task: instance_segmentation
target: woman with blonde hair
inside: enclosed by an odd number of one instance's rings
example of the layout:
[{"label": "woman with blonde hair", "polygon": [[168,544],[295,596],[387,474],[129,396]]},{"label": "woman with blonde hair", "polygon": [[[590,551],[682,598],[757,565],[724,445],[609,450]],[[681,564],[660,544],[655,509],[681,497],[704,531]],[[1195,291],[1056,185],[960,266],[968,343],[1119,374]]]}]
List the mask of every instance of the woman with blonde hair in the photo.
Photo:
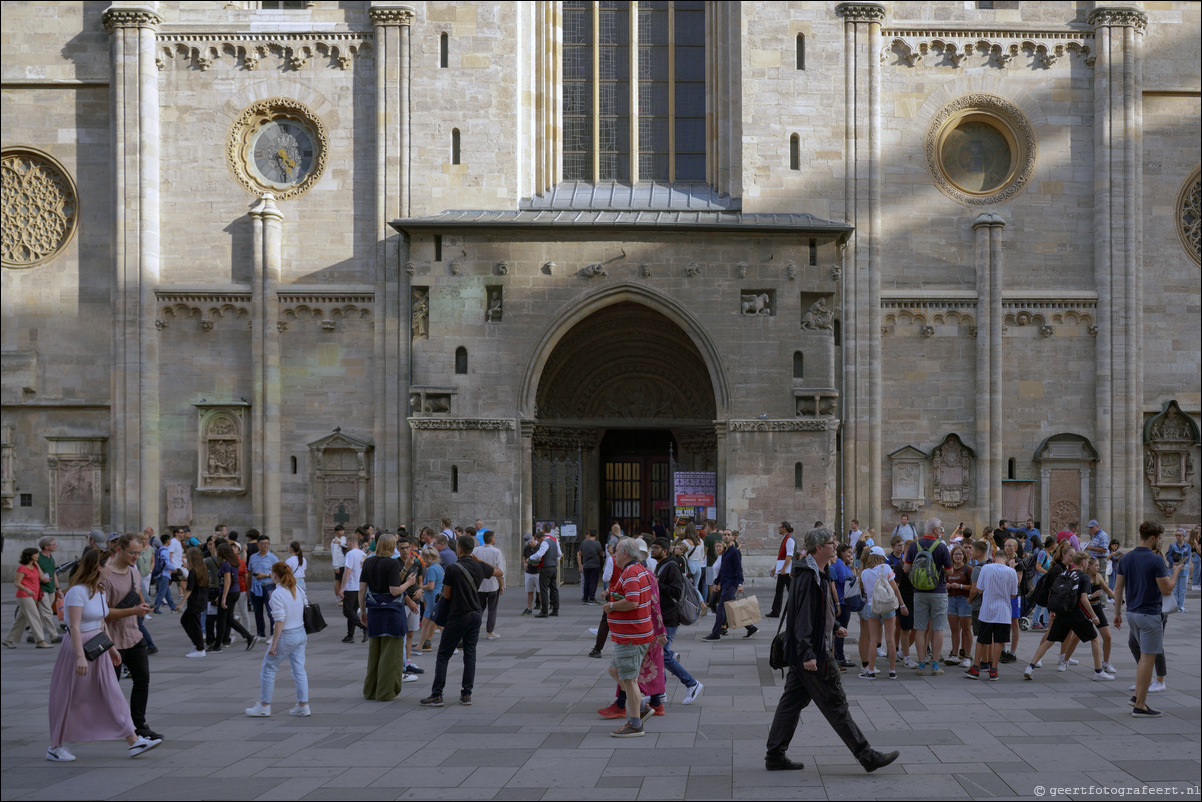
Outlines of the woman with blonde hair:
[{"label": "woman with blonde hair", "polygon": [[100,552],[93,550],[84,554],[71,577],[71,584],[64,598],[69,638],[60,650],[52,672],[49,700],[50,746],[45,757],[52,762],[71,762],[77,758],[63,745],[65,741],[92,741],[125,738],[130,757],[135,757],[158,746],[162,739],[149,739],[137,735],[128,704],[118,685],[116,674],[110,667],[121,665],[120,651],[112,648],[89,661],[84,645],[101,633],[108,610],[105,594],[101,589]]},{"label": "woman with blonde hair", "polygon": [[311,714],[308,702],[308,683],[305,668],[305,651],[307,636],[304,627],[304,609],[308,602],[304,590],[299,587],[293,573],[286,563],[276,561],[271,570],[271,577],[276,587],[270,598],[271,613],[274,624],[270,645],[264,657],[261,668],[259,701],[252,707],[245,710],[246,715],[253,717],[270,717],[276,674],[282,661],[287,657],[296,687],[297,704],[289,711],[289,715],[305,717]]},{"label": "woman with blonde hair", "polygon": [[445,571],[440,562],[440,554],[437,548],[428,545],[421,550],[419,558],[423,568],[423,617],[421,622],[420,635],[421,649],[427,652],[432,651],[432,638],[436,626],[431,618],[437,599],[441,596]]},{"label": "woman with blonde hair", "polygon": [[375,553],[365,561],[361,571],[360,598],[364,605],[359,614],[369,637],[369,651],[363,691],[364,698],[377,701],[391,701],[400,693],[405,665],[404,645],[407,634],[405,601],[407,591],[416,581],[416,574],[412,574],[403,582],[401,578],[401,562],[395,558],[397,537],[391,534],[383,534],[377,539]]}]

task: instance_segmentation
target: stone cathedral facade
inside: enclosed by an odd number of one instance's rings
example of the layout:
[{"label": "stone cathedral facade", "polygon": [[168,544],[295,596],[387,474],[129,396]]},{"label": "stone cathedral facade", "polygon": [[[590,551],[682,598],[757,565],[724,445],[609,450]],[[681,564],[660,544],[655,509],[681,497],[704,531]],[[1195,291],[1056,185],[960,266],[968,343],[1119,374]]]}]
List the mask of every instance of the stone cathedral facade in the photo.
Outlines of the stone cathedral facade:
[{"label": "stone cathedral facade", "polygon": [[634,2],[98,2],[4,3],[2,63],[3,233],[3,531],[9,541],[187,523],[201,533],[219,522],[317,546],[337,521],[383,525],[486,521],[508,549],[537,519],[601,528],[671,515],[673,472],[713,472],[717,519],[746,533],[752,568],[770,563],[778,520],[892,528],[901,512],[973,524],[1033,516],[1045,531],[1093,518],[1128,543],[1143,517],[1178,525],[1199,521],[1200,305],[1200,6],[1189,2]]}]

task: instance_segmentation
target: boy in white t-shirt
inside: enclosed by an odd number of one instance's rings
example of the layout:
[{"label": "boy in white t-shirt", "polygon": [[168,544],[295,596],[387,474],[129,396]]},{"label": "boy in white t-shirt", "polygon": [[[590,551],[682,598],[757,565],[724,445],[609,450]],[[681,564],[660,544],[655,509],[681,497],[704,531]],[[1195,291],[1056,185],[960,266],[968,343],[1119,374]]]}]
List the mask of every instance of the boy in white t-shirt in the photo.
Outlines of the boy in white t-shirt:
[{"label": "boy in white t-shirt", "polygon": [[347,635],[341,642],[353,644],[355,627],[362,629],[362,643],[367,641],[367,629],[360,620],[359,609],[359,589],[361,570],[366,556],[360,547],[358,534],[349,536],[348,541],[352,548],[345,555],[343,580],[337,595],[342,601],[344,615],[347,621]]},{"label": "boy in white t-shirt", "polygon": [[[998,667],[1002,646],[1009,641],[1010,635],[1012,604],[1011,599],[1017,597],[1018,591],[1017,571],[1006,564],[1007,554],[998,548],[993,555],[993,562],[982,566],[975,576],[969,595],[970,601],[978,595],[982,596],[977,637],[976,664],[966,670],[965,676],[971,679],[979,679],[982,673],[986,673],[991,681],[999,680]],[[981,543],[974,547],[981,553]]]}]

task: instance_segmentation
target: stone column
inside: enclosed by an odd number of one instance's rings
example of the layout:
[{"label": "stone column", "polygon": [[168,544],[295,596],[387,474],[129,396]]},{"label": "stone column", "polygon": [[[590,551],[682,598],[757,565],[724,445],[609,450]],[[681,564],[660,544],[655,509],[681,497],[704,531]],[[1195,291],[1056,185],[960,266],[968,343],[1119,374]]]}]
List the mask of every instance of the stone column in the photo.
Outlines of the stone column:
[{"label": "stone column", "polygon": [[518,426],[520,461],[520,498],[517,506],[518,518],[513,524],[514,541],[519,557],[523,534],[533,527],[533,488],[534,484],[533,469],[533,441],[534,421],[519,420]]},{"label": "stone column", "polygon": [[1142,74],[1140,44],[1148,19],[1142,11],[1128,7],[1098,7],[1087,18],[1094,27],[1097,58],[1095,64],[1095,275],[1098,293],[1099,325],[1097,352],[1098,447],[1100,460],[1097,516],[1116,530],[1136,531],[1142,513],[1141,458],[1143,417],[1140,355],[1142,351],[1142,186],[1139,125],[1141,116]]},{"label": "stone column", "polygon": [[282,260],[282,214],[274,202],[274,197],[268,192],[255,203],[249,212],[252,221],[254,250],[253,259],[254,275],[252,287],[252,461],[250,479],[252,491],[252,518],[266,534],[273,538],[280,538],[281,504],[281,437],[280,416],[281,390],[278,287]]},{"label": "stone column", "polygon": [[387,222],[410,213],[409,179],[410,77],[410,30],[415,14],[412,6],[374,3],[368,11],[375,33],[376,122],[375,133],[377,165],[375,187],[377,239],[375,281],[376,293],[374,339],[376,375],[386,378],[376,390],[374,433],[377,466],[372,508],[378,520],[412,523],[411,453],[413,436],[407,422],[409,390],[409,304],[408,273],[401,274],[401,261],[408,262],[408,244]]},{"label": "stone column", "polygon": [[881,27],[885,14],[884,5],[874,2],[839,3],[835,10],[845,23],[845,180],[848,186],[847,218],[856,228],[847,258],[849,277],[844,308],[859,310],[852,321],[846,321],[844,380],[866,376],[866,381],[856,378],[852,386],[844,385],[843,392],[848,395],[848,435],[844,439],[846,466],[844,489],[851,511],[845,517],[858,517],[862,524],[880,528],[882,517],[882,384],[880,372],[880,238],[881,218],[880,73]]},{"label": "stone column", "polygon": [[989,500],[988,519],[1000,518],[1002,509],[1002,480],[1005,475],[1003,451],[1004,430],[1002,417],[1003,386],[1002,377],[1003,373],[1002,330],[1003,326],[1002,305],[1004,270],[1002,246],[1002,235],[1005,222],[1000,216],[993,215],[989,226],[990,318],[989,340],[990,344],[990,376],[988,394],[990,405],[990,429],[992,435],[986,452],[984,443],[981,447],[989,462]]},{"label": "stone column", "polygon": [[[716,445],[715,464],[716,476],[720,478],[721,482],[716,482],[716,492],[715,505],[719,523],[725,520],[730,528],[738,528],[739,524],[737,520],[732,521],[729,517],[729,510],[727,504],[728,494],[727,489],[732,479],[727,470],[728,462],[728,423],[725,421],[715,422]],[[675,489],[672,487],[673,503],[675,502]]]},{"label": "stone column", "polygon": [[992,330],[992,312],[990,272],[990,234],[991,214],[981,214],[972,223],[975,239],[975,260],[977,291],[977,321],[975,339],[976,373],[975,400],[975,447],[979,456],[976,462],[978,474],[974,479],[976,490],[975,504],[977,509],[978,520],[988,520],[991,514],[990,499],[992,479],[989,444],[992,440],[990,401],[988,393],[992,374],[991,363],[990,334]]},{"label": "stone column", "polygon": [[113,159],[113,327],[110,438],[112,444],[111,527],[117,531],[137,530],[149,524],[162,529],[163,489],[160,485],[159,391],[159,354],[154,291],[160,280],[159,247],[160,124],[157,68],[155,62],[155,33],[162,19],[148,6],[116,3],[104,12],[103,21],[112,38],[111,95]]}]

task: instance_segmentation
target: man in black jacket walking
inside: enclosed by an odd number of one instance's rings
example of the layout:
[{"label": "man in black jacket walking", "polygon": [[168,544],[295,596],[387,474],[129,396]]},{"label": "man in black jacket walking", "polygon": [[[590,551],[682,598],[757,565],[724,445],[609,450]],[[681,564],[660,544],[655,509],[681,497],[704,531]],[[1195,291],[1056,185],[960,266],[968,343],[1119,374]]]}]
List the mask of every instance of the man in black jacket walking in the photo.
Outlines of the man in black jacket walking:
[{"label": "man in black jacket walking", "polygon": [[805,534],[806,557],[793,560],[793,582],[786,609],[784,650],[790,669],[768,736],[765,763],[767,770],[799,770],[805,768],[802,762],[789,760],[786,753],[799,721],[801,712],[812,700],[864,768],[870,772],[890,764],[900,755],[897,751],[883,754],[871,748],[862,732],[851,718],[845,693],[833,652],[833,636],[845,637],[847,632],[838,623],[834,610],[835,596],[827,571],[836,549],[836,537],[827,528],[815,528]]},{"label": "man in black jacket walking", "polygon": [[656,538],[650,548],[650,556],[657,561],[655,572],[658,583],[661,610],[667,637],[664,647],[664,667],[681,681],[688,690],[681,704],[688,705],[699,699],[704,686],[694,678],[689,673],[677,660],[671,647],[680,623],[679,605],[684,595],[685,587],[684,565],[681,557],[672,554],[670,541],[666,538]]}]

